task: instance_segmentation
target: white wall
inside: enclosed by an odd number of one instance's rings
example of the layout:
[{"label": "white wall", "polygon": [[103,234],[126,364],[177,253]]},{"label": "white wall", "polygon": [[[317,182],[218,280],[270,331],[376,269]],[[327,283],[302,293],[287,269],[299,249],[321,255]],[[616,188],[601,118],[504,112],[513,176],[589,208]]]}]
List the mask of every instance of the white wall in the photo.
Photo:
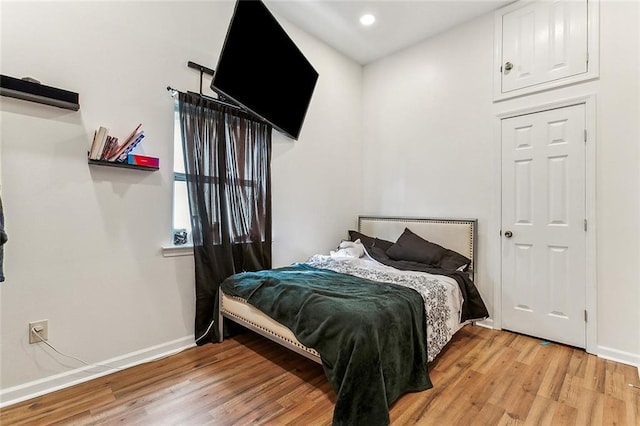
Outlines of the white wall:
[{"label": "white wall", "polygon": [[492,284],[499,276],[487,267],[491,251],[489,234],[496,228],[496,213],[491,171],[499,164],[493,152],[491,102],[491,74],[492,32],[486,33],[492,26],[492,17],[486,16],[410,49],[365,67],[364,74],[363,181],[364,213],[413,216],[477,218],[479,238],[476,281],[489,309],[492,301]]},{"label": "white wall", "polygon": [[274,133],[272,167],[273,247],[273,266],[281,266],[304,260],[314,253],[326,253],[337,245],[341,239],[348,238],[347,230],[355,228],[361,201],[361,131],[362,67],[354,62],[339,57],[337,53],[324,44],[315,42],[312,37],[295,28],[283,19],[278,19],[293,38],[304,46],[304,52],[320,74],[312,101],[299,140],[293,143],[278,133]]},{"label": "white wall", "polygon": [[[161,246],[169,244],[171,221],[173,102],[165,88],[169,85],[182,90],[198,90],[199,73],[186,67],[189,60],[214,68],[233,9],[234,2],[1,2],[1,72],[14,77],[32,76],[46,84],[79,92],[81,109],[75,112],[4,97],[0,98],[3,196],[9,242],[5,247],[5,282],[0,286],[1,320],[0,385],[3,403],[56,386],[63,386],[89,375],[75,370],[82,365],[54,354],[42,345],[28,345],[27,322],[49,319],[49,341],[63,351],[93,363],[109,361],[119,366],[193,343],[194,302],[192,257],[162,258]],[[286,23],[286,27],[321,75],[299,142],[294,142],[275,133],[273,150],[274,260],[279,265],[332,247],[353,223],[359,203],[359,184],[343,185],[338,171],[351,170],[359,177],[361,67]],[[160,157],[161,170],[155,173],[87,165],[86,154],[94,130],[101,125],[110,128],[111,134],[124,136],[142,121],[146,136],[143,146],[147,154]]]},{"label": "white wall", "polygon": [[597,199],[597,344],[600,355],[640,364],[640,273],[638,269],[640,224],[640,159],[639,155],[640,127],[640,48],[638,3],[604,1],[601,5],[601,77],[596,81],[494,104],[492,98],[493,14],[486,15],[364,68],[363,188],[365,213],[416,216],[453,216],[476,217],[479,221],[479,235],[477,284],[492,313],[495,289],[500,279],[500,217],[499,180],[500,154],[499,140],[494,128],[497,113],[592,93],[597,93],[597,145],[596,149]]}]

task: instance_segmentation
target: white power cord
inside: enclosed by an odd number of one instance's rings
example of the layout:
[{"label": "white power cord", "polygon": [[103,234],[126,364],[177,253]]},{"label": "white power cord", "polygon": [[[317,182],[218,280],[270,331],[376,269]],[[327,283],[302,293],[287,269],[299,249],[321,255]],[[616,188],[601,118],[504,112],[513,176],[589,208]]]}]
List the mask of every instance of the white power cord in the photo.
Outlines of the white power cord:
[{"label": "white power cord", "polygon": [[195,339],[195,341],[196,343],[206,336],[209,332],[212,326],[214,325],[215,321],[216,320],[212,320],[209,325],[205,332],[199,337]]},{"label": "white power cord", "polygon": [[48,346],[57,353],[61,355],[75,360],[87,366],[95,367],[99,367],[117,370],[125,370],[122,368],[108,365],[88,363],[81,359],[74,356],[68,355],[58,350],[45,339],[41,335],[39,330],[36,329],[36,327],[32,327],[31,332],[38,337],[40,341]]}]

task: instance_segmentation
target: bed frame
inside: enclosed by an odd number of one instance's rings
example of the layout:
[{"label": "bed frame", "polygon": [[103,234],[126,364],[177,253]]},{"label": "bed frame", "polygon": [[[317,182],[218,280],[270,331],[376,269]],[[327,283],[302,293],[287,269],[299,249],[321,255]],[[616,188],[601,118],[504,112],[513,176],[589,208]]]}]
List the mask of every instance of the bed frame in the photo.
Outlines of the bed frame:
[{"label": "bed frame", "polygon": [[[430,241],[462,254],[470,259],[469,274],[473,279],[475,267],[475,248],[477,219],[419,218],[360,216],[358,220],[358,231],[364,234],[395,242],[406,228],[410,228],[412,232]],[[220,312],[218,320],[219,334],[222,340],[223,332],[223,318],[227,318],[280,344],[316,362],[322,363],[318,352],[301,344],[288,328],[277,322],[249,304],[243,299],[226,295],[220,290]]]}]

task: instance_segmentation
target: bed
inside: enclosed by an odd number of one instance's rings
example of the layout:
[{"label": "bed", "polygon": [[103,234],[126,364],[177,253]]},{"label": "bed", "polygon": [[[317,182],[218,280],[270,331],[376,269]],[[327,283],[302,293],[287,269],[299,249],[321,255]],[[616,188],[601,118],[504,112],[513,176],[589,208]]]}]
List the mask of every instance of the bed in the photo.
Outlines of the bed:
[{"label": "bed", "polygon": [[[351,246],[364,248],[364,256],[352,256],[337,250],[329,255],[315,255],[303,262],[275,270],[238,274],[225,281],[221,287],[219,328],[222,337],[223,317],[240,324],[322,365],[337,395],[333,424],[389,424],[388,407],[403,393],[431,388],[426,364],[433,360],[455,333],[467,323],[486,318],[488,314],[473,282],[475,270],[475,242],[477,221],[473,219],[409,218],[360,216],[356,230],[349,230]],[[425,253],[422,249],[425,240],[455,256],[456,264],[422,263]],[[401,256],[388,257],[399,250],[404,250]],[[346,294],[328,294],[338,288]]]}]

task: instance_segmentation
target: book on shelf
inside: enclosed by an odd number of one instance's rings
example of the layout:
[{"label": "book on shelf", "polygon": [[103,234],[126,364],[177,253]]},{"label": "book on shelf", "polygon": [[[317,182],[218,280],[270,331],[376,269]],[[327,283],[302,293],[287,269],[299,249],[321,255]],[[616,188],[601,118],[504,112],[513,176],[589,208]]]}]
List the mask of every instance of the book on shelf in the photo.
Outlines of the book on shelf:
[{"label": "book on shelf", "polygon": [[133,165],[143,166],[150,167],[159,168],[159,158],[153,157],[137,154],[127,154],[127,163]]},{"label": "book on shelf", "polygon": [[118,138],[108,135],[108,129],[101,126],[98,130],[94,132],[94,138],[89,153],[89,158],[92,160],[128,163],[128,156],[131,152],[142,140],[145,136],[142,128],[142,122],[127,136],[127,138],[120,144]]},{"label": "book on shelf", "polygon": [[135,136],[135,138],[130,140],[130,141],[119,146],[115,153],[108,158],[110,162],[111,161],[126,162],[127,160],[127,156],[142,140],[145,136],[143,131],[139,131]]},{"label": "book on shelf", "polygon": [[127,144],[128,143],[132,140],[134,140],[136,136],[141,130],[142,123],[140,123],[123,141],[123,145]]},{"label": "book on shelf", "polygon": [[95,132],[94,137],[89,154],[89,158],[95,160],[99,160],[104,148],[107,139],[108,133],[108,129],[102,126]]},{"label": "book on shelf", "polygon": [[[141,128],[142,124],[141,122],[123,141],[122,144],[117,145],[114,149],[110,151],[108,156],[105,157],[105,160],[112,161],[116,161],[120,159],[128,148],[133,144],[136,144],[140,142],[141,138],[140,136],[144,134],[144,132]],[[124,160],[120,160],[126,163],[126,155],[124,155]]]},{"label": "book on shelf", "polygon": [[117,147],[118,143],[118,138],[111,136],[107,136],[107,142],[106,142],[103,150],[100,157],[101,160],[109,157],[110,153]]}]

